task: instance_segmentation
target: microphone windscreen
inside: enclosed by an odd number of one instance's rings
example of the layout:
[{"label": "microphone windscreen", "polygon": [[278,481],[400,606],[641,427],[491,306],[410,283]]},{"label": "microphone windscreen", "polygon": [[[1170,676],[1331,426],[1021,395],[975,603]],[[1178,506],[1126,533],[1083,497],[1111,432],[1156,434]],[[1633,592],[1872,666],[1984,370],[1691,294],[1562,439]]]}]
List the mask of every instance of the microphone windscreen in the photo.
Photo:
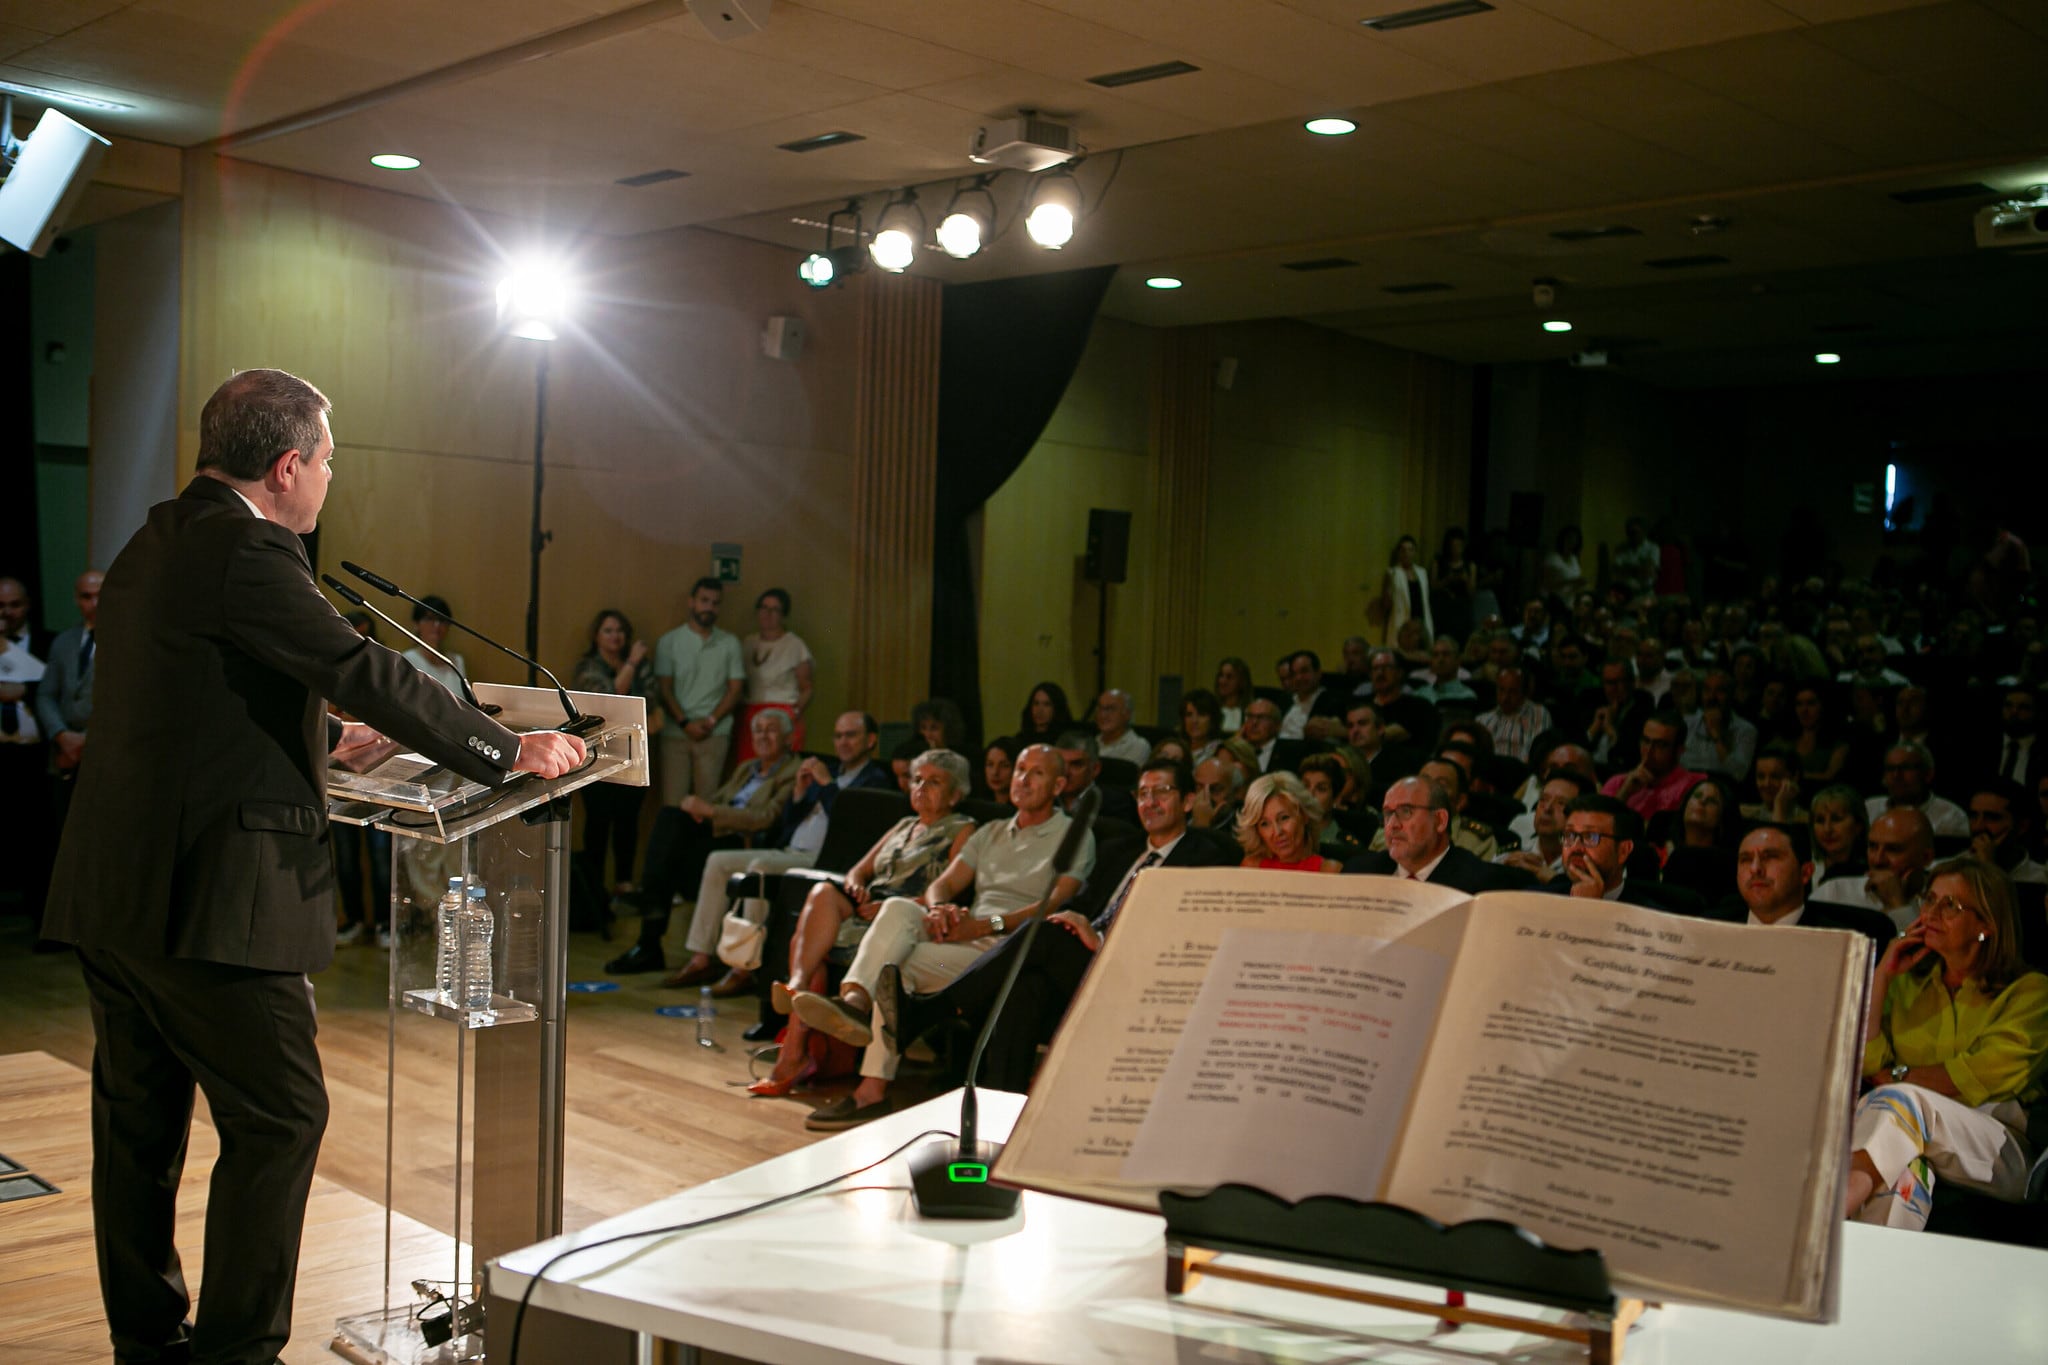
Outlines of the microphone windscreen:
[{"label": "microphone windscreen", "polygon": [[1054,856],[1053,869],[1056,875],[1064,875],[1070,870],[1078,857],[1083,842],[1088,836],[1101,802],[1100,793],[1093,785],[1083,794],[1071,816],[1071,824]]},{"label": "microphone windscreen", "polygon": [[367,607],[366,603],[362,597],[329,574],[322,574],[322,581],[331,589],[352,605],[359,607]]}]

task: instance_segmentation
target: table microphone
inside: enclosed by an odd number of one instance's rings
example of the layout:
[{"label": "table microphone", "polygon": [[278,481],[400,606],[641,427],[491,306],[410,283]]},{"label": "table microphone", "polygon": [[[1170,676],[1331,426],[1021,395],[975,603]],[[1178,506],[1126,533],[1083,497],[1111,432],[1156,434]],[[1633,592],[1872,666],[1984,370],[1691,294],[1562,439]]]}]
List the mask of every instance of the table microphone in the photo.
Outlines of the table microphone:
[{"label": "table microphone", "polygon": [[551,671],[537,661],[500,643],[430,606],[389,580],[352,562],[343,560],[341,566],[344,570],[382,592],[399,598],[446,620],[454,627],[537,671],[554,686],[568,719],[559,729],[563,732],[584,737],[602,727],[604,718],[585,715],[576,707],[567,690]]},{"label": "table microphone", "polygon": [[369,611],[401,634],[412,640],[429,655],[456,676],[462,694],[470,704],[484,714],[494,716],[502,710],[498,705],[481,703],[460,670],[444,655],[389,615],[369,603],[360,595],[330,575],[322,574],[322,581],[332,590],[352,605]]},{"label": "table microphone", "polygon": [[[998,1220],[1014,1215],[1021,1202],[1021,1191],[990,1183],[990,1170],[1004,1144],[977,1140],[976,1082],[983,1054],[1046,915],[1045,911],[1033,916],[1020,932],[1023,936],[975,1044],[963,1089],[958,1139],[929,1143],[908,1159],[914,1199],[919,1214],[925,1218]],[[1091,829],[1102,799],[1093,784],[1079,800],[1070,825],[1053,858],[1051,873],[1041,904],[1048,906],[1059,879],[1068,873]]]}]

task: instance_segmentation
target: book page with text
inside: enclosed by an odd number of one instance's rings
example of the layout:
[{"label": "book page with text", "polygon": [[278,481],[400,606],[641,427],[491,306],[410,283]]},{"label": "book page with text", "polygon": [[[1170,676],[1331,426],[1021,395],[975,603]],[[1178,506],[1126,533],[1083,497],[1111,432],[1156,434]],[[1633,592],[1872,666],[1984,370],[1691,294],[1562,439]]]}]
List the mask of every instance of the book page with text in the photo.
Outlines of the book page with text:
[{"label": "book page with text", "polygon": [[[1131,1178],[1123,1171],[1224,937],[1232,930],[1341,936],[1393,942],[1449,960],[1457,954],[1468,899],[1463,893],[1431,884],[1369,876],[1332,877],[1251,869],[1161,869],[1145,872],[1128,899],[1052,1045],[994,1174],[1004,1182],[1155,1209],[1157,1184]],[[1357,1120],[1333,1111],[1339,1126],[1357,1128]],[[1241,1149],[1248,1161],[1258,1157],[1255,1141]]]},{"label": "book page with text", "polygon": [[1524,893],[1494,893],[1475,903],[1386,1196],[1445,1222],[1506,1218],[1557,1246],[1600,1248],[1613,1277],[1635,1291],[1812,1318],[1825,1311],[1813,1262],[1831,1247],[1850,1118],[1839,1080],[1856,1065],[1843,996],[1858,994],[1868,958],[1867,939],[1848,933],[1724,924],[1610,903]]},{"label": "book page with text", "polygon": [[1122,1179],[1200,1190],[1229,1182],[1246,1183],[1294,1202],[1328,1193],[1368,1201],[1377,1195],[1436,1016],[1451,962],[1438,952],[1360,935],[1233,929],[1224,933],[1185,1029],[1122,1169]]}]

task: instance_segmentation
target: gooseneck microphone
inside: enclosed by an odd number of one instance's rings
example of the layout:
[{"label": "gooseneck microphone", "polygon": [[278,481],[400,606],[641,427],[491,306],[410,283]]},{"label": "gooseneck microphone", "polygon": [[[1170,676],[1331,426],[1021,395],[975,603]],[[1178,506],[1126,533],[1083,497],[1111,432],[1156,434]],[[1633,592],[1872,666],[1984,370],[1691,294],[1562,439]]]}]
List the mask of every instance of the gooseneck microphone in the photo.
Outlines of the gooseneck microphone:
[{"label": "gooseneck microphone", "polygon": [[483,703],[478,699],[466,678],[453,662],[406,627],[329,574],[322,574],[322,582],[350,604],[368,611],[417,644],[423,651],[445,667],[456,677],[462,694],[469,703],[485,715],[496,715],[503,709],[494,704]]},{"label": "gooseneck microphone", "polygon": [[[990,1169],[1004,1144],[977,1140],[978,1113],[975,1087],[983,1054],[1048,912],[1043,908],[1019,932],[1022,938],[974,1046],[963,1091],[958,1139],[930,1143],[909,1158],[914,1200],[920,1216],[937,1219],[1003,1219],[1017,1211],[1022,1193],[990,1182]],[[1047,908],[1059,880],[1069,872],[1092,828],[1102,798],[1092,783],[1077,805],[1071,823],[1054,856],[1041,906]]]},{"label": "gooseneck microphone", "polygon": [[386,578],[345,559],[340,566],[355,577],[384,593],[401,599],[448,621],[450,625],[535,670],[552,684],[566,713],[566,723],[559,727],[561,731],[581,736],[602,728],[602,717],[587,716],[576,707],[566,688],[552,672],[537,661],[440,612]]}]

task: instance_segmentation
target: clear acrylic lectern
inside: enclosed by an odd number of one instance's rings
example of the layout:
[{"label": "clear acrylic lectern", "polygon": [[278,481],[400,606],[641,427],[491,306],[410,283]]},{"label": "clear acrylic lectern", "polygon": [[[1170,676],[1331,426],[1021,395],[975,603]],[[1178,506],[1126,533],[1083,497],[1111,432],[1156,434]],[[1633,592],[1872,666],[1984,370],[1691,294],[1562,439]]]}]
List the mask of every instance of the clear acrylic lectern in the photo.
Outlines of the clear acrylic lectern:
[{"label": "clear acrylic lectern", "polygon": [[[391,835],[383,1303],[337,1322],[335,1352],[368,1365],[448,1365],[480,1354],[480,1338],[457,1331],[445,1345],[427,1345],[428,1323],[445,1310],[403,1293],[403,1285],[423,1285],[466,1304],[480,1300],[481,1267],[495,1256],[561,1232],[569,875],[569,795],[598,781],[644,786],[649,782],[645,704],[638,698],[572,692],[578,709],[603,721],[587,738],[590,760],[578,771],[548,782],[527,775],[495,788],[473,783],[416,755],[397,755],[365,773],[329,772],[329,818]],[[491,925],[488,1005],[442,989],[437,960],[439,902],[454,879],[464,892],[480,885]],[[496,719],[517,731],[555,728],[564,717],[555,691],[478,683],[478,698],[503,709]],[[435,1232],[449,1208],[449,1238]]]}]

